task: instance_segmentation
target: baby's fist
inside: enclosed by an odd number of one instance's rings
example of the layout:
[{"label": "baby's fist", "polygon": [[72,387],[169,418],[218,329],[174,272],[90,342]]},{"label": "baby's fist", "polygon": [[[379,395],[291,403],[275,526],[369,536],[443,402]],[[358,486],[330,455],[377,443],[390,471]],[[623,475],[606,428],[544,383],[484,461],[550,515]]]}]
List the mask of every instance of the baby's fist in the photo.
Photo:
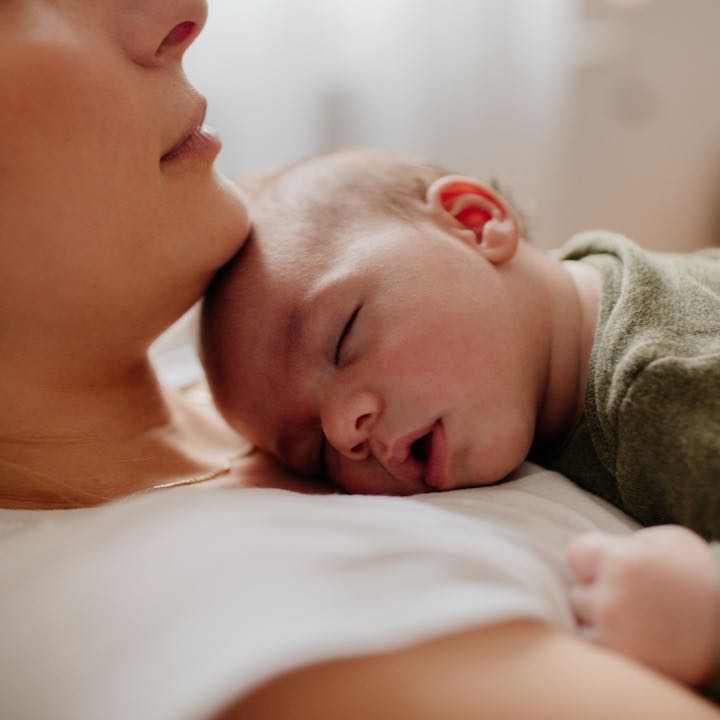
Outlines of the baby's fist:
[{"label": "baby's fist", "polygon": [[707,542],[685,527],[667,525],[643,529],[627,537],[593,533],[578,536],[568,547],[568,563],[576,583],[571,590],[571,605],[589,640],[629,656],[687,685],[696,686],[707,678],[715,666],[720,635],[720,580],[714,556]]}]

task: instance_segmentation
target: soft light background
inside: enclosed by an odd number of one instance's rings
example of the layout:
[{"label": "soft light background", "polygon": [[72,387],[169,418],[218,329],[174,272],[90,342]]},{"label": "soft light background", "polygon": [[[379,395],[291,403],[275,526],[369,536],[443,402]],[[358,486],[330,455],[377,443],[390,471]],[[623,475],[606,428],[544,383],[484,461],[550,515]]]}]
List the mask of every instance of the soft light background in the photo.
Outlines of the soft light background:
[{"label": "soft light background", "polygon": [[529,218],[534,239],[546,246],[560,245],[575,230],[600,226],[624,232],[645,245],[664,249],[697,247],[720,239],[716,221],[720,204],[720,1],[708,0],[211,0],[207,29],[187,56],[188,75],[210,99],[209,120],[226,142],[219,166],[234,177],[290,162],[311,153],[345,145],[384,147],[419,155],[460,172],[504,180]]},{"label": "soft light background", "polygon": [[[598,227],[624,232],[646,247],[685,250],[720,242],[720,0],[209,0],[210,14],[206,30],[187,55],[187,73],[210,100],[209,120],[225,141],[219,164],[232,178],[272,168],[322,150],[349,145],[388,148],[418,155],[458,172],[502,180],[526,215],[534,241],[550,248],[561,244],[576,230]],[[191,312],[155,344],[154,357],[162,358],[163,378],[177,385],[190,382],[201,374],[193,344],[197,318]]]}]

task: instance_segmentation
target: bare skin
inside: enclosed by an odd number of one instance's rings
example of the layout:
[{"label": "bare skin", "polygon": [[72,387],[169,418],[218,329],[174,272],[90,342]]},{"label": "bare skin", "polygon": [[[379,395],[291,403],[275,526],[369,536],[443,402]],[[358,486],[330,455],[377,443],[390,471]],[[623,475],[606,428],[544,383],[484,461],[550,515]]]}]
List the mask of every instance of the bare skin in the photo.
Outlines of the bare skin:
[{"label": "bare skin", "polygon": [[[160,483],[202,475],[222,465],[246,446],[220,420],[160,387],[146,355],[149,343],[199,297],[211,274],[243,244],[248,228],[247,211],[236,190],[212,169],[218,141],[194,134],[195,151],[176,154],[172,152],[203,120],[205,101],[182,75],[182,56],[204,25],[207,8],[201,0],[166,3],[107,0],[92,3],[35,1],[1,3],[0,20],[9,29],[0,48],[0,66],[14,68],[0,77],[3,110],[0,114],[0,279],[5,295],[0,312],[3,352],[0,361],[0,506],[16,508],[45,508],[89,505],[141,491]],[[236,464],[233,477],[240,486],[246,484],[244,460]]]},{"label": "bare skin", "polygon": [[389,720],[578,720],[593,720],[651,718],[655,720],[710,720],[720,715],[714,706],[635,664],[616,655],[585,646],[534,623],[520,622],[470,630],[383,655],[333,661],[305,668],[273,680],[219,714],[215,720],[313,720],[382,718]]},{"label": "bare skin", "polygon": [[627,538],[595,533],[580,536],[568,547],[568,560],[575,582],[571,595],[571,603],[588,639],[600,646],[618,651],[689,686],[698,686],[709,678],[718,663],[718,638],[720,634],[720,580],[715,560],[705,541],[687,528],[669,525],[643,529]]}]

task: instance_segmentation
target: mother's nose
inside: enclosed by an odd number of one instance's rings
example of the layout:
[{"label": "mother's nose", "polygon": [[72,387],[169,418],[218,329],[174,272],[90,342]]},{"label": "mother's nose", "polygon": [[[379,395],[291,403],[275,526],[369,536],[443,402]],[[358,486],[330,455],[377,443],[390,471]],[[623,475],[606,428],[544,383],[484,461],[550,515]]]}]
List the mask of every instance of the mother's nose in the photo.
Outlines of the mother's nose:
[{"label": "mother's nose", "polygon": [[130,58],[137,64],[149,67],[178,64],[187,49],[202,30],[207,18],[207,0],[117,0],[117,14],[116,21],[119,25],[124,48]]},{"label": "mother's nose", "polygon": [[352,460],[364,460],[371,454],[370,439],[372,430],[383,409],[382,401],[376,394],[367,390],[356,390],[328,399],[321,410],[321,419],[323,430],[329,444],[342,455]]}]

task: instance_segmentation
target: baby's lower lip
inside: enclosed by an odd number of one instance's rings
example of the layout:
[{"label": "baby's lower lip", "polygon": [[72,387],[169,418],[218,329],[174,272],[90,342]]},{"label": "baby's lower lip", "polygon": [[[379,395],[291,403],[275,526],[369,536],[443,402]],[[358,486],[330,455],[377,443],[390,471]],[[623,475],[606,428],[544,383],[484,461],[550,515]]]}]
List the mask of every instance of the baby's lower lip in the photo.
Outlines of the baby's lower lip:
[{"label": "baby's lower lip", "polygon": [[437,490],[441,490],[446,489],[447,484],[446,465],[448,448],[447,447],[447,438],[442,420],[437,420],[432,429],[432,435],[429,453],[426,466],[425,484],[430,488]]},{"label": "baby's lower lip", "polygon": [[175,163],[186,160],[214,160],[223,145],[220,140],[209,127],[204,125],[193,132],[181,143],[160,158],[163,164],[171,163]]}]

